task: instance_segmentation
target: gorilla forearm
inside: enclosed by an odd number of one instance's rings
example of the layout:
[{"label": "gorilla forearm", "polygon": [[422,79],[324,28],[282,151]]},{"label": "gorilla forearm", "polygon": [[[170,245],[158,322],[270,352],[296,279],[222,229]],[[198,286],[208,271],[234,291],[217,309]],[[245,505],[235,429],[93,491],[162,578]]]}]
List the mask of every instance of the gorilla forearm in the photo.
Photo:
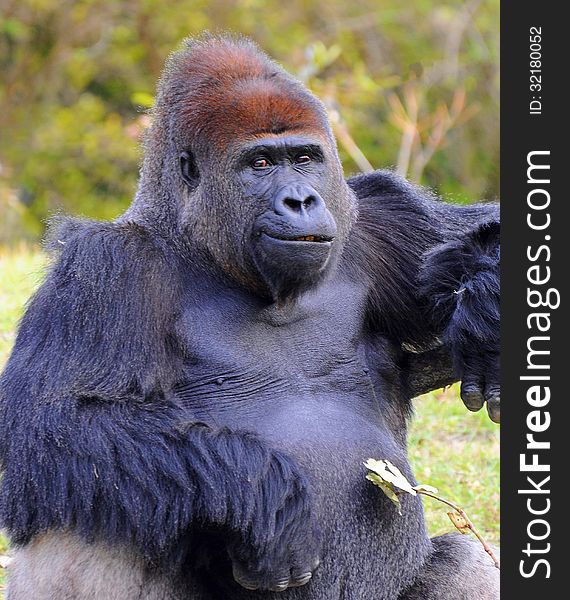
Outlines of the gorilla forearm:
[{"label": "gorilla forearm", "polygon": [[486,401],[490,418],[498,422],[500,417],[499,349],[500,341],[499,226],[496,221],[480,224],[461,238],[452,239],[435,247],[426,254],[420,277],[422,295],[429,303],[430,315],[451,351],[455,368],[462,380],[461,395],[469,410],[479,410]]},{"label": "gorilla forearm", "polygon": [[49,405],[21,406],[30,418],[24,418],[18,413],[18,422],[4,422],[10,441],[5,452],[6,469],[2,489],[2,520],[12,538],[18,544],[27,543],[33,536],[50,529],[74,528],[89,539],[102,538],[111,541],[125,541],[138,547],[148,557],[156,558],[170,548],[192,519],[199,501],[197,481],[193,478],[188,464],[191,448],[177,431],[178,421],[171,407],[147,405],[109,404],[91,399],[81,403],[71,400],[59,400]]},{"label": "gorilla forearm", "polygon": [[[376,325],[397,340],[420,346],[433,345],[433,340],[443,333],[446,324],[436,309],[441,300],[441,295],[432,298],[426,284],[434,279],[442,294],[452,294],[459,279],[469,279],[481,270],[481,261],[476,257],[468,261],[463,260],[470,255],[489,256],[485,267],[492,271],[498,287],[498,231],[499,209],[496,204],[461,206],[444,203],[425,190],[413,185],[389,171],[377,171],[373,173],[352,178],[348,182],[359,200],[359,218],[347,249],[349,258],[346,262],[371,287],[370,317]],[[484,236],[480,229],[487,226],[491,234]],[[494,288],[488,296],[490,302],[495,302]],[[455,245],[457,252],[449,252],[449,244]]]},{"label": "gorilla forearm", "polygon": [[447,346],[440,346],[423,352],[405,352],[401,365],[402,372],[405,373],[406,389],[409,397],[413,398],[431,391],[445,387],[458,381],[459,377],[454,367],[450,351]]},{"label": "gorilla forearm", "polygon": [[195,523],[217,525],[235,536],[237,542],[247,536],[255,548],[263,544],[283,502],[306,501],[305,483],[287,457],[271,451],[253,436],[222,430],[215,432],[201,424],[184,425],[177,408],[164,402],[110,404],[90,399],[83,402],[63,400],[42,406],[23,406],[16,419],[5,419],[3,430],[10,440],[5,453],[6,468],[2,485],[1,518],[13,541],[23,545],[39,534],[51,529],[74,529],[88,540],[101,539],[111,543],[124,542],[135,547],[147,559],[171,565],[179,564],[187,550],[180,540]]}]

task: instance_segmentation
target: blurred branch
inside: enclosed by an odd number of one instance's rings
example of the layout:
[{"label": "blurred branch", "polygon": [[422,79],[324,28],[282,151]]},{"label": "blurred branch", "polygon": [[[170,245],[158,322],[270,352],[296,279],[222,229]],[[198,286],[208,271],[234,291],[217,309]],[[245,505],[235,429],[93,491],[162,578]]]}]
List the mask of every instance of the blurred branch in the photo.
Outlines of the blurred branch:
[{"label": "blurred branch", "polygon": [[397,169],[397,173],[404,177],[407,175],[418,130],[417,122],[418,118],[419,102],[417,91],[412,85],[408,84],[404,88],[405,107],[400,99],[395,93],[388,96],[388,102],[392,110],[391,120],[402,132],[400,147],[398,154]]},{"label": "blurred branch", "polygon": [[472,0],[464,5],[459,12],[453,26],[449,27],[449,33],[446,41],[444,69],[445,76],[455,80],[459,77],[459,59],[462,40],[469,25],[472,21],[475,14],[482,0]]},{"label": "blurred branch", "polygon": [[346,125],[342,120],[338,111],[334,109],[329,109],[328,114],[333,127],[334,132],[338,140],[361,171],[365,173],[374,171],[374,168],[351,136]]},{"label": "blurred branch", "polygon": [[405,84],[402,92],[403,102],[396,93],[388,95],[388,102],[392,112],[389,119],[402,133],[398,157],[397,172],[404,177],[410,175],[413,180],[420,181],[425,168],[436,152],[445,146],[448,133],[474,116],[478,110],[476,106],[466,107],[466,94],[463,88],[456,90],[449,106],[443,102],[439,103],[433,111],[428,113],[423,119],[419,118],[420,110],[425,98],[418,88],[417,81],[413,80]]}]

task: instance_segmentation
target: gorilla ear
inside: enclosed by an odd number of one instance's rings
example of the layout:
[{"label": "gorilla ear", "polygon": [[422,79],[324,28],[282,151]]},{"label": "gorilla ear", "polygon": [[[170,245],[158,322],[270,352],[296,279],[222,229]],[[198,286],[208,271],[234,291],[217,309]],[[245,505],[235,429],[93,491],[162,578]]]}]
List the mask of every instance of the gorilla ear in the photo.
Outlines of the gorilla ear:
[{"label": "gorilla ear", "polygon": [[188,151],[184,151],[179,155],[181,175],[184,181],[192,191],[196,189],[198,185],[200,177],[199,171],[192,153]]}]

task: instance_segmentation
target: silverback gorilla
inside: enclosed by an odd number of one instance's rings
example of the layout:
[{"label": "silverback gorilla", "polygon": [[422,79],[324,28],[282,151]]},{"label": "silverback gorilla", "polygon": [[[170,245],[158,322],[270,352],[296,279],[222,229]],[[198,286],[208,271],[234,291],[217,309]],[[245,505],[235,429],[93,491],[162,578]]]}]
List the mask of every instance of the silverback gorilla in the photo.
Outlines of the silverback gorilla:
[{"label": "silverback gorilla", "polygon": [[406,451],[406,430],[413,396],[462,379],[462,397],[469,410],[479,410],[485,402],[491,419],[499,420],[498,355],[498,208],[492,205],[452,207],[385,170],[345,180],[323,104],[246,39],[208,36],[186,44],[170,58],[160,82],[138,190],[132,206],[113,223],[60,219],[47,241],[55,256],[46,280],[29,304],[1,382],[1,519],[16,549],[7,596],[11,600],[254,600],[437,600],[498,598],[498,571],[479,545],[457,534],[430,539],[427,535],[419,499],[403,497],[402,515],[365,477],[363,462],[370,457],[389,459],[412,479]]}]

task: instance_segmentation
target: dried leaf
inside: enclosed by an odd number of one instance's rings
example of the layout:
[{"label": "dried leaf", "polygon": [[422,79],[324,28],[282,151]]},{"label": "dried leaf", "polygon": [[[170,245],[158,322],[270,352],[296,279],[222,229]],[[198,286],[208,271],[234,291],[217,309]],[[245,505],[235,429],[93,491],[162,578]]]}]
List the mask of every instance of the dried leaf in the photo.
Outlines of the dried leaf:
[{"label": "dried leaf", "polygon": [[465,534],[469,533],[470,529],[468,523],[464,517],[460,514],[456,512],[448,512],[447,514],[452,523],[457,528],[460,533]]},{"label": "dried leaf", "polygon": [[387,460],[377,460],[369,458],[364,465],[371,471],[379,476],[386,484],[390,484],[411,495],[416,496],[416,491],[397,467]]}]

